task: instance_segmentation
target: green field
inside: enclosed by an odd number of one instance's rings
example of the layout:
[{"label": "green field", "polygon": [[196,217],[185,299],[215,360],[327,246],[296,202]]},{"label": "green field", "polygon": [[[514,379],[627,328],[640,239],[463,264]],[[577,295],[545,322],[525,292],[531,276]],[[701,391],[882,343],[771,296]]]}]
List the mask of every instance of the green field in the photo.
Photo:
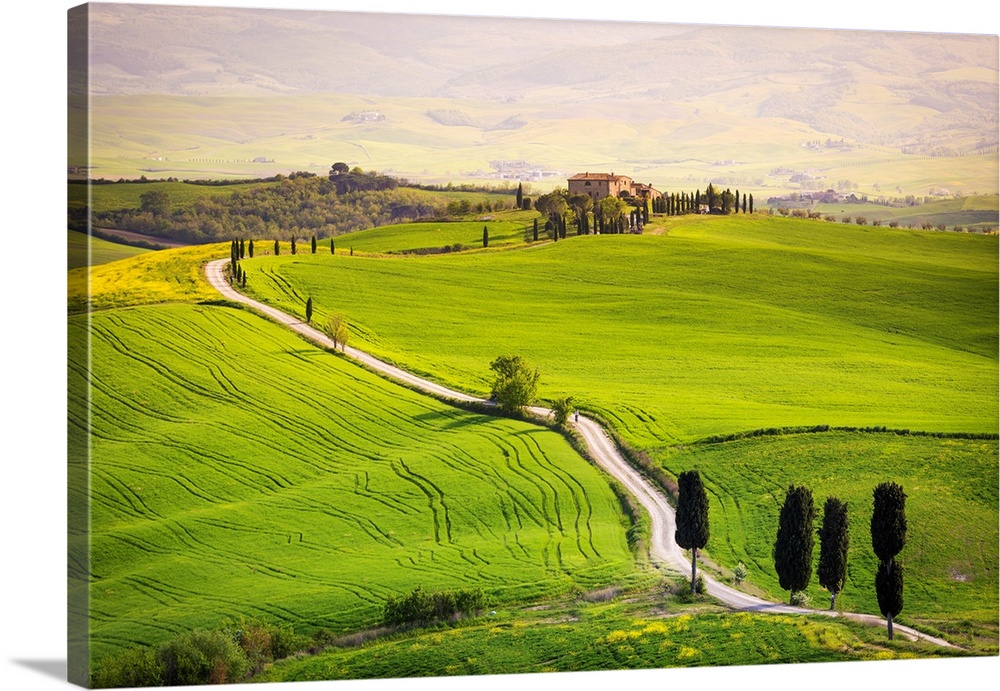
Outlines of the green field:
[{"label": "green field", "polygon": [[838,222],[848,215],[853,223],[857,216],[864,216],[870,224],[873,220],[879,220],[886,224],[891,221],[897,222],[900,227],[920,228],[926,222],[936,226],[943,224],[952,230],[956,225],[968,229],[996,229],[1000,223],[997,195],[980,195],[955,199],[937,200],[913,206],[899,207],[888,207],[876,204],[818,204],[812,209],[818,212],[835,216]]},{"label": "green field", "polygon": [[[90,201],[92,212],[97,213],[126,209],[137,209],[141,207],[141,196],[146,193],[156,191],[167,192],[173,210],[191,208],[199,199],[205,198],[230,196],[235,190],[244,190],[261,186],[273,186],[278,183],[250,183],[235,185],[204,185],[179,182],[167,182],[158,180],[142,183],[138,182],[132,183],[97,184],[90,187]],[[68,202],[70,208],[87,206],[87,186],[83,184],[69,184],[68,189]]]},{"label": "green field", "polygon": [[[902,555],[910,569],[905,616],[938,630],[992,636],[997,627],[997,442],[893,435],[832,433],[761,438],[723,444],[692,443],[710,436],[793,425],[876,426],[933,432],[997,432],[997,239],[992,237],[896,230],[781,218],[697,218],[658,219],[648,228],[658,235],[582,237],[526,251],[401,259],[328,256],[263,258],[245,264],[254,277],[249,293],[296,314],[310,295],[321,313],[344,312],[354,327],[354,342],[404,366],[464,389],[486,393],[489,360],[502,352],[519,352],[543,372],[541,394],[550,400],[564,394],[608,420],[627,441],[647,451],[672,473],[698,466],[713,492],[713,536],[707,551],[725,573],[741,560],[751,569],[750,590],[782,601],[770,557],[780,504],[789,483],[812,486],[818,505],[831,493],[851,503],[854,539],[850,582],[840,602],[846,609],[877,612],[872,589],[874,561],[865,539],[873,486],[884,480],[901,481],[909,492],[912,541]],[[814,583],[809,595],[822,607],[825,593]]]},{"label": "green field", "polygon": [[[506,220],[513,214],[505,213],[502,220],[463,221],[419,223],[387,226],[351,233],[336,240],[341,252],[380,253],[388,252],[407,253],[417,250],[440,249],[460,250],[482,248],[483,229],[487,227],[489,247],[505,247],[524,244],[526,231],[530,232],[532,225],[530,220]],[[523,213],[517,215],[528,216]]]},{"label": "green field", "polygon": [[[892,480],[902,484],[907,494],[908,543],[900,555],[906,571],[905,610],[899,619],[955,634],[956,643],[971,632],[978,632],[995,654],[998,604],[998,457],[997,441],[901,436],[890,434],[828,432],[757,438],[660,450],[655,454],[674,474],[695,466],[708,478],[706,484],[711,500],[711,537],[707,548],[713,560],[730,570],[741,560],[749,569],[748,590],[761,590],[776,599],[788,598],[778,585],[771,555],[780,509],[789,483],[811,487],[817,509],[817,529],[826,497],[835,496],[849,503],[851,541],[848,581],[837,603],[846,610],[879,612],[873,585],[877,561],[870,544],[872,489],[880,482]],[[814,575],[808,594],[816,607],[829,606],[829,593],[820,588]]]},{"label": "green field", "polygon": [[[596,588],[634,572],[620,505],[602,475],[578,456],[561,436],[537,426],[460,411],[390,383],[246,311],[223,307],[172,304],[102,311],[91,315],[93,402],[91,435],[92,655],[96,658],[132,643],[156,643],[191,628],[216,626],[224,617],[253,616],[292,624],[299,630],[350,631],[378,624],[384,597],[422,585],[429,589],[483,586],[495,602],[540,598],[575,587]],[[70,343],[82,343],[86,317],[70,317]],[[70,373],[76,379],[87,369],[82,351],[71,352]],[[71,401],[71,424],[84,425],[80,400]]]},{"label": "green field", "polygon": [[151,250],[111,242],[76,231],[68,230],[68,268],[73,269],[90,265],[95,266],[143,254]]},{"label": "green field", "polygon": [[948,653],[898,641],[889,648],[877,630],[823,617],[795,617],[745,613],[721,614],[716,611],[688,612],[671,607],[664,613],[664,599],[657,602],[600,604],[569,603],[569,616],[558,616],[564,608],[543,608],[539,611],[498,612],[498,616],[456,628],[420,632],[355,648],[331,649],[316,656],[285,660],[276,664],[261,677],[261,681],[289,681],[467,675],[502,672],[506,674],[602,670],[885,659],[900,659]]},{"label": "green field", "polygon": [[763,427],[817,424],[894,427],[934,431],[995,432],[997,416],[997,238],[846,226],[792,219],[684,218],[657,221],[659,236],[584,236],[527,251],[392,259],[322,255],[261,257],[246,262],[249,294],[299,316],[311,296],[320,320],[333,311],[345,314],[354,328],[354,342],[403,366],[459,388],[482,394],[488,392],[488,363],[500,353],[518,352],[542,370],[541,395],[550,400],[566,394],[605,417],[633,444],[655,446]]}]

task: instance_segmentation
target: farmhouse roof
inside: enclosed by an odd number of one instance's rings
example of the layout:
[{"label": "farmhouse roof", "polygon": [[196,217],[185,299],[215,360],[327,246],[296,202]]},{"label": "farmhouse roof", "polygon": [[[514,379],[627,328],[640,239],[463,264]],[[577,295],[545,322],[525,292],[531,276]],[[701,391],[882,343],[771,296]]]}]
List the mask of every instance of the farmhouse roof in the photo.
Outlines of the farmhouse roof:
[{"label": "farmhouse roof", "polygon": [[569,180],[606,180],[629,179],[627,176],[604,173],[592,173],[587,172],[575,174]]}]

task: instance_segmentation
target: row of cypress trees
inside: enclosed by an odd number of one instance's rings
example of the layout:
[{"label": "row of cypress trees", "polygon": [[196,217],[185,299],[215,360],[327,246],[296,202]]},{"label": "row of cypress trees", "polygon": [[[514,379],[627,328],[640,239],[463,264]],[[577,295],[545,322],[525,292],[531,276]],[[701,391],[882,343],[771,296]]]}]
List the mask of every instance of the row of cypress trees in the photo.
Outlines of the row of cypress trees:
[{"label": "row of cypress trees", "polygon": [[[876,593],[881,613],[886,617],[888,638],[893,639],[893,620],[903,609],[903,566],[896,558],[906,542],[905,493],[900,485],[885,481],[874,488],[871,527],[872,548],[880,561],[875,580]],[[803,486],[790,485],[780,512],[778,529],[772,555],[780,586],[790,592],[789,604],[795,603],[795,593],[805,590],[812,576],[815,506],[811,490]],[[849,537],[848,504],[836,497],[828,497],[824,505],[822,523],[819,529],[820,553],[817,574],[820,585],[831,593],[830,610],[835,609],[836,597],[846,583]],[[704,548],[709,539],[708,498],[697,470],[688,470],[679,474],[675,538],[678,545],[692,552],[691,590],[697,592],[697,551]]]},{"label": "row of cypress trees", "polygon": [[730,189],[720,192],[710,183],[705,191],[697,190],[693,192],[670,193],[653,200],[653,212],[669,215],[682,215],[692,213],[699,213],[703,205],[708,207],[710,213],[753,213],[754,207],[753,195],[745,193],[741,196],[738,189],[733,193]]}]

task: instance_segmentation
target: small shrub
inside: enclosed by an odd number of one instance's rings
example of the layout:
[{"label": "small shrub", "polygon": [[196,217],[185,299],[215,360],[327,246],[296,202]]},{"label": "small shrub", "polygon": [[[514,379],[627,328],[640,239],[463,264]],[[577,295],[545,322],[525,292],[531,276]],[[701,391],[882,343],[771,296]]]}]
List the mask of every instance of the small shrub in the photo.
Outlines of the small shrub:
[{"label": "small shrub", "polygon": [[788,208],[782,207],[778,207],[777,211],[780,215],[784,216],[788,216],[789,212]]},{"label": "small shrub", "polygon": [[890,221],[887,225],[891,228],[895,228],[899,227],[899,222],[897,221]]},{"label": "small shrub", "polygon": [[797,218],[805,218],[808,216],[808,212],[804,209],[796,209],[791,210],[791,216]]},{"label": "small shrub", "polygon": [[855,223],[860,226],[863,226],[867,224],[867,219],[863,216],[859,216],[855,218]]},{"label": "small shrub", "polygon": [[733,575],[733,580],[736,585],[742,584],[746,579],[748,575],[748,571],[746,566],[741,560],[734,570]]},{"label": "small shrub", "polygon": [[962,225],[957,225],[953,227],[954,232],[958,232],[961,233],[965,232],[965,230]]},{"label": "small shrub", "polygon": [[881,220],[879,219],[875,219],[872,221],[872,225],[876,227],[881,226]]},{"label": "small shrub", "polygon": [[852,220],[850,216],[845,215],[841,219],[843,223],[847,224],[851,223]]},{"label": "small shrub", "polygon": [[803,591],[796,591],[791,594],[790,601],[793,606],[808,608],[811,603],[810,597]]},{"label": "small shrub", "polygon": [[944,223],[941,223],[936,226],[937,231],[945,231],[947,227]]},{"label": "small shrub", "polygon": [[822,214],[819,212],[810,211],[809,213],[808,211],[808,216],[810,219],[817,220],[821,218]]},{"label": "small shrub", "polygon": [[921,224],[921,228],[924,230],[929,230],[933,229],[933,224],[929,222],[926,221]]},{"label": "small shrub", "polygon": [[833,215],[829,214],[824,216],[824,220],[831,223],[836,221],[836,217]]}]

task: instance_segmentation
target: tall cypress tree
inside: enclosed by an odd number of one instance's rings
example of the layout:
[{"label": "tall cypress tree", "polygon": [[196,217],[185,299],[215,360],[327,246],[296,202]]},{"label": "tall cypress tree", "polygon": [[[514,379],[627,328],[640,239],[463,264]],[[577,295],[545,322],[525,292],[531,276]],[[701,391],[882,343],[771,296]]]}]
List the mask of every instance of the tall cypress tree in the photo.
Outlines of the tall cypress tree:
[{"label": "tall cypress tree", "polygon": [[251,239],[248,244],[248,253],[251,260],[254,256],[254,244],[252,239]]},{"label": "tall cypress tree", "polygon": [[516,200],[517,208],[522,208],[523,204],[523,189],[522,184],[523,183],[519,182],[516,195]]},{"label": "tall cypress tree", "polygon": [[313,235],[311,239],[311,253],[314,254],[316,253],[317,245],[317,239],[315,235]]},{"label": "tall cypress tree", "polygon": [[754,206],[754,202],[752,192],[749,197],[749,213],[753,213]]},{"label": "tall cypress tree", "polygon": [[305,309],[306,318],[306,322],[309,323],[311,322],[311,318],[313,311],[313,306],[312,297],[308,297]]},{"label": "tall cypress tree", "polygon": [[241,238],[239,241],[239,259],[243,259],[245,255],[245,243],[244,239]]},{"label": "tall cypress tree", "polygon": [[828,497],[825,503],[821,527],[819,532],[820,546],[820,554],[817,574],[819,583],[831,593],[830,609],[835,610],[835,598],[845,585],[847,569],[847,556],[849,545],[848,505],[836,497]]},{"label": "tall cypress tree", "polygon": [[873,513],[871,521],[872,548],[880,562],[879,569],[876,575],[876,592],[882,614],[886,616],[888,637],[893,639],[893,619],[902,611],[903,601],[902,593],[903,585],[902,565],[896,561],[896,556],[905,545],[907,534],[907,523],[905,515],[905,493],[899,483],[885,482],[875,486],[873,493]]},{"label": "tall cypress tree", "polygon": [[335,243],[333,237],[331,237],[330,242],[330,250],[331,254],[335,254]]},{"label": "tall cypress tree", "polygon": [[536,218],[534,219],[533,220],[533,241],[537,241],[538,239],[538,219]]},{"label": "tall cypress tree", "polygon": [[747,194],[745,193],[743,194],[742,205],[742,211],[745,215],[747,212]]},{"label": "tall cypress tree", "polygon": [[813,523],[815,511],[811,490],[805,487],[790,486],[780,513],[778,530],[773,552],[775,568],[779,578],[779,585],[784,589],[790,591],[790,605],[796,591],[802,591],[807,587],[812,575]]},{"label": "tall cypress tree", "polygon": [[735,208],[735,213],[739,213],[740,209],[740,193],[738,188],[735,193],[735,200],[734,204]]},{"label": "tall cypress tree", "polygon": [[691,592],[696,592],[696,578],[697,552],[707,544],[709,532],[708,500],[697,469],[681,472],[678,478],[678,496],[677,503],[675,540],[680,547],[691,550],[692,559]]},{"label": "tall cypress tree", "polygon": [[294,255],[296,254],[296,240],[294,234],[291,239],[291,254]]},{"label": "tall cypress tree", "polygon": [[274,252],[275,256],[279,256],[279,241],[275,238],[274,245]]},{"label": "tall cypress tree", "polygon": [[488,247],[489,235],[487,226],[484,225],[483,231],[482,242],[484,248]]}]

